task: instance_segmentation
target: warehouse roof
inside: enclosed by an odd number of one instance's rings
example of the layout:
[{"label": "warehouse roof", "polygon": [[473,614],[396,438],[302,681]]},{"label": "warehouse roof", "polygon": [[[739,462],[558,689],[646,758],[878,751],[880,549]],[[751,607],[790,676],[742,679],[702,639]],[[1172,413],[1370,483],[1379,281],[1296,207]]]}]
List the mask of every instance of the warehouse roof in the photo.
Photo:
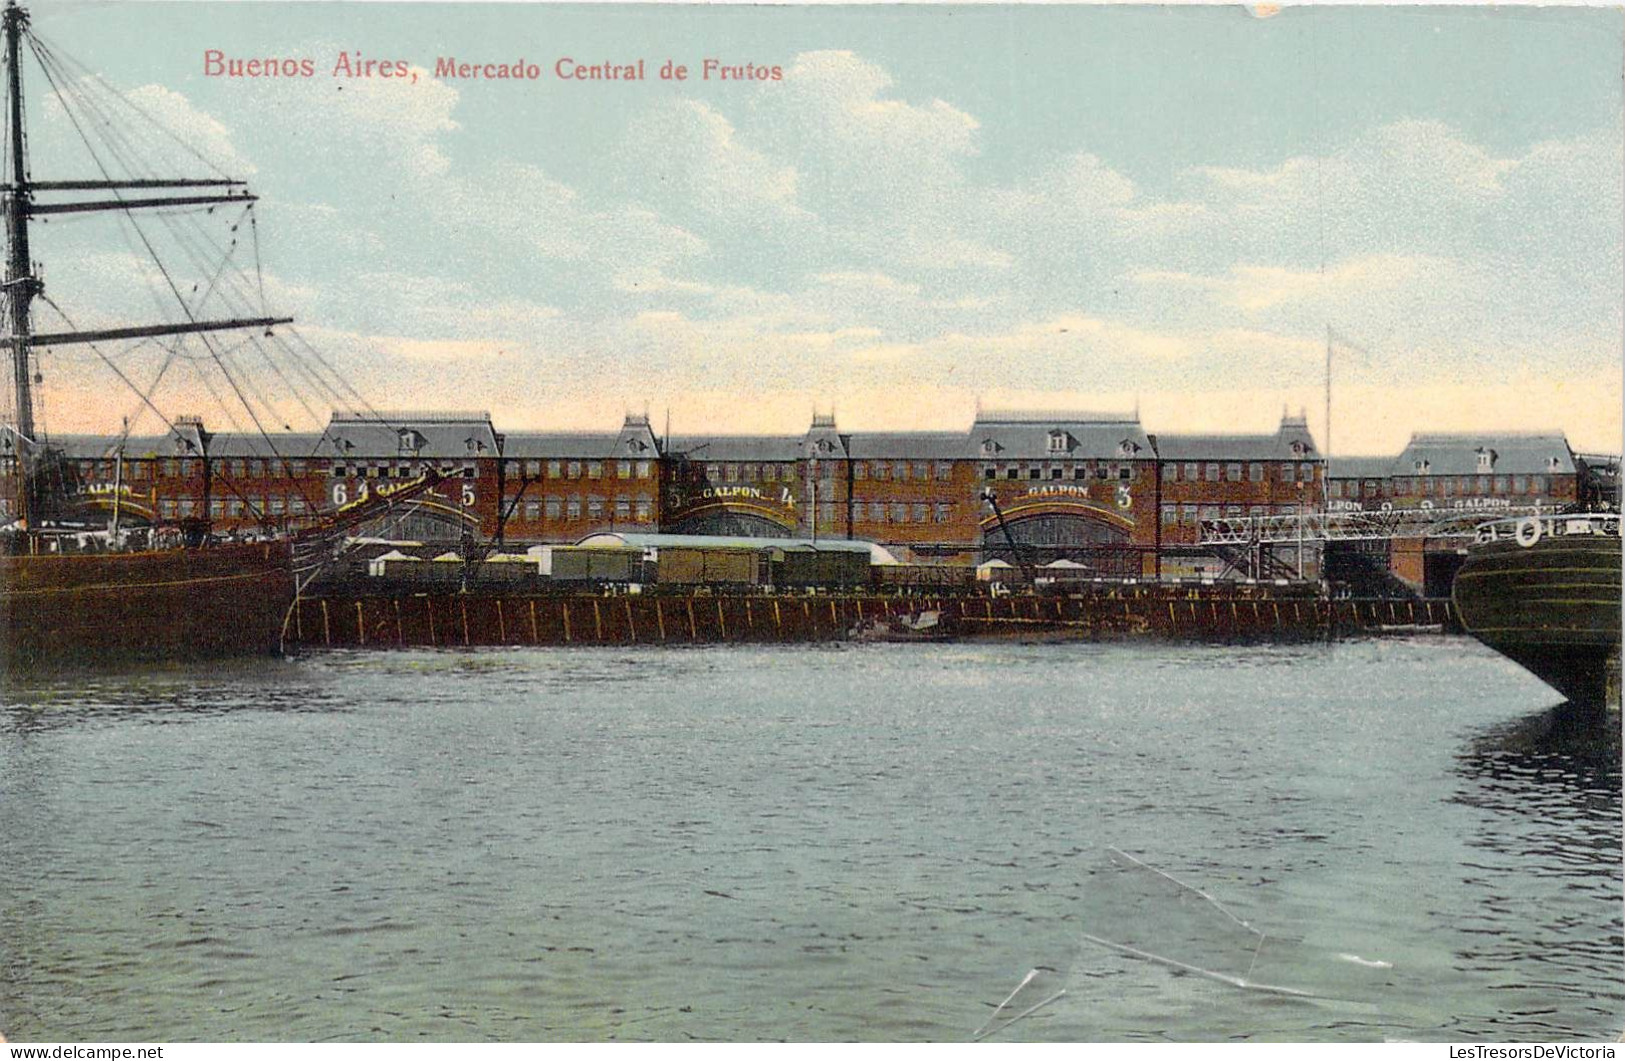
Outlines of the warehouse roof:
[{"label": "warehouse roof", "polygon": [[967,437],[964,432],[864,432],[847,435],[849,455],[854,459],[954,459],[973,455],[968,446]]},{"label": "warehouse roof", "polygon": [[860,540],[725,536],[623,532],[599,532],[581,539],[577,544],[581,546],[601,547],[617,545],[640,548],[732,548],[758,550],[848,552],[861,552],[869,555],[873,564],[894,564],[898,562],[888,550],[876,543]]},{"label": "warehouse roof", "polygon": [[1393,462],[1391,474],[1401,475],[1540,474],[1572,474],[1576,471],[1572,451],[1561,432],[1525,433],[1420,433],[1413,435],[1407,446]]},{"label": "warehouse roof", "polygon": [[670,457],[684,458],[697,463],[725,461],[749,461],[788,462],[802,459],[804,440],[802,436],[771,435],[711,435],[707,436],[681,436],[667,440],[666,451]]},{"label": "warehouse roof", "polygon": [[1318,459],[1318,451],[1303,417],[1283,416],[1278,430],[1272,434],[1158,434],[1155,439],[1158,456],[1165,460],[1202,460],[1286,461]]},{"label": "warehouse roof", "polygon": [[1396,458],[1389,456],[1330,457],[1328,464],[1327,477],[1337,479],[1384,478],[1392,474]]}]

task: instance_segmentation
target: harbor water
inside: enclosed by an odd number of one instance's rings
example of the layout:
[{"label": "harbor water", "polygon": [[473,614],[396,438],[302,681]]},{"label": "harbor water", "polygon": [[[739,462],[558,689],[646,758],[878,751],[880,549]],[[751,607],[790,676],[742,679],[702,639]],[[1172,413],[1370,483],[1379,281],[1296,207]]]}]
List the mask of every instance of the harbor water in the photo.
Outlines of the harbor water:
[{"label": "harbor water", "polygon": [[954,644],[336,652],[286,660],[11,684],[0,717],[0,1028],[13,1040],[967,1040],[1421,1040],[1618,1038],[1624,1023],[1619,742],[1563,731],[1549,689],[1465,638],[1423,638],[1248,648],[1165,644]]}]

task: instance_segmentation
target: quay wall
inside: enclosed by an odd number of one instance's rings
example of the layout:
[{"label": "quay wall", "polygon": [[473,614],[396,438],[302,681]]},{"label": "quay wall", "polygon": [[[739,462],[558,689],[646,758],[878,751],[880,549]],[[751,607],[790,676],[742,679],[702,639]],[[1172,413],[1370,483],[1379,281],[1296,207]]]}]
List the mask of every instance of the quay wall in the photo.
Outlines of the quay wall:
[{"label": "quay wall", "polygon": [[1082,639],[1145,636],[1175,639],[1298,640],[1453,624],[1448,600],[1327,600],[1305,597],[1264,598],[1213,594],[1187,597],[1156,594],[1073,597],[886,597],[871,595],[627,595],[424,592],[362,593],[338,590],[298,599],[289,612],[283,635],[288,648],[359,648],[730,643],[801,643],[850,639],[859,628],[886,628],[896,620],[931,610],[939,613],[939,633],[955,638]]}]

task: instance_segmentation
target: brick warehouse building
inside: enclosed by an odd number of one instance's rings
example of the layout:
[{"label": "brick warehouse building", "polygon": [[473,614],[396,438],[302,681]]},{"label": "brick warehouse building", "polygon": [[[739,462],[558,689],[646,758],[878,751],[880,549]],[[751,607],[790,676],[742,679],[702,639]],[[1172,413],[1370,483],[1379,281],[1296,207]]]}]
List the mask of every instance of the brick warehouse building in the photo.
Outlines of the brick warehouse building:
[{"label": "brick warehouse building", "polygon": [[[1318,510],[1326,493],[1333,509],[1403,505],[1453,507],[1569,502],[1579,497],[1579,466],[1563,435],[1417,435],[1396,458],[1333,459],[1330,476],[1303,417],[1284,416],[1274,434],[1149,435],[1136,415],[981,411],[967,430],[947,432],[842,432],[832,416],[816,416],[804,435],[657,437],[646,416],[629,415],[618,431],[598,433],[498,432],[485,412],[335,414],[322,432],[276,435],[275,450],[260,436],[210,431],[196,418],[183,418],[165,435],[115,439],[74,435],[53,440],[67,455],[57,470],[87,516],[120,512],[121,522],[162,527],[207,517],[218,532],[249,535],[285,529],[433,467],[447,480],[393,523],[368,531],[393,538],[456,539],[465,533],[516,544],[573,542],[603,530],[852,538],[881,542],[904,560],[966,564],[1010,555],[1010,539],[1029,562],[1074,559],[1102,574],[1214,573],[1223,562],[1196,545],[1199,520]],[[14,514],[15,474],[0,474],[0,518]]]}]

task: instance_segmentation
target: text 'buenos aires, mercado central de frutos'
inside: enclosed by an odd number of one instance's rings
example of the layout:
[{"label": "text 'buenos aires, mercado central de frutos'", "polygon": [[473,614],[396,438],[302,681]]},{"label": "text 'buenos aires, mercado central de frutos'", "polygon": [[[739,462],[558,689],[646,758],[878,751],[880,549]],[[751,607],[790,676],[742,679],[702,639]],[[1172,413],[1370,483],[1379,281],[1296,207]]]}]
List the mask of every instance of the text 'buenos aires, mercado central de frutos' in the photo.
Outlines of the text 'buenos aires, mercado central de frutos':
[{"label": "text 'buenos aires, mercado central de frutos'", "polygon": [[[859,539],[881,543],[905,561],[970,564],[1007,554],[1011,540],[1038,562],[1075,557],[1100,574],[1135,577],[1203,569],[1202,521],[1368,508],[1488,509],[1574,502],[1578,493],[1577,459],[1562,434],[1419,434],[1395,457],[1332,459],[1330,469],[1303,417],[1284,415],[1273,434],[1150,434],[1135,414],[981,410],[967,429],[951,431],[843,432],[833,416],[815,415],[804,434],[659,436],[645,415],[628,415],[618,430],[595,433],[499,431],[485,412],[334,413],[324,431],[263,436],[212,431],[197,418],[182,418],[164,434],[125,438],[57,436],[75,494],[119,511],[124,524],[173,525],[206,518],[216,533],[252,535],[291,527],[434,469],[446,479],[384,529],[390,537],[452,539],[471,534],[508,543],[571,543],[605,531]],[[0,516],[16,513],[15,498],[0,496]],[[14,475],[0,475],[0,490],[13,489]]]}]

